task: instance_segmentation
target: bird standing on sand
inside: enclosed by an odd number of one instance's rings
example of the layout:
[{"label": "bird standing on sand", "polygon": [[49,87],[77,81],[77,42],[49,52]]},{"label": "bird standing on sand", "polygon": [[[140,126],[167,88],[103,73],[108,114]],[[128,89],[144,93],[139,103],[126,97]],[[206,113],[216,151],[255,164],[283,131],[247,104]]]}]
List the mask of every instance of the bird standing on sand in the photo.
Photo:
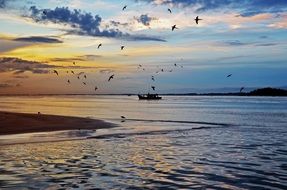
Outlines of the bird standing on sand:
[{"label": "bird standing on sand", "polygon": [[102,45],[101,43],[100,43],[97,48],[99,49]]},{"label": "bird standing on sand", "polygon": [[153,86],[150,87],[155,91],[155,87]]},{"label": "bird standing on sand", "polygon": [[127,5],[126,5],[122,8],[123,12],[127,7]]},{"label": "bird standing on sand", "polygon": [[57,71],[55,70],[53,70],[53,73],[57,73],[55,74],[59,75]]},{"label": "bird standing on sand", "polygon": [[229,76],[228,74],[226,78],[228,78],[232,76],[232,74],[229,74]]},{"label": "bird standing on sand", "polygon": [[172,31],[174,31],[175,29],[179,29],[175,26],[177,25],[173,25],[172,27]]},{"label": "bird standing on sand", "polygon": [[123,50],[125,46],[121,46],[121,50]]},{"label": "bird standing on sand", "polygon": [[110,76],[108,80],[109,81],[114,78],[114,74]]},{"label": "bird standing on sand", "polygon": [[170,8],[169,7],[168,10],[171,14],[172,12]]},{"label": "bird standing on sand", "polygon": [[195,20],[196,24],[198,24],[200,20],[201,20],[203,19],[199,19],[198,15],[194,20]]}]

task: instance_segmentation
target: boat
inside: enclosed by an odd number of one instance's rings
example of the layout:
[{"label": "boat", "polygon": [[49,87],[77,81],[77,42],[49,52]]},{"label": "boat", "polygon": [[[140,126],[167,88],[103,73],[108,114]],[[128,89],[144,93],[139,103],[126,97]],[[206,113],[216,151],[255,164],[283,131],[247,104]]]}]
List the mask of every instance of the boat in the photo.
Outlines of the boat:
[{"label": "boat", "polygon": [[143,95],[139,94],[138,93],[139,100],[159,100],[163,98],[161,97],[157,94],[151,94],[147,93],[149,94],[141,94]]}]

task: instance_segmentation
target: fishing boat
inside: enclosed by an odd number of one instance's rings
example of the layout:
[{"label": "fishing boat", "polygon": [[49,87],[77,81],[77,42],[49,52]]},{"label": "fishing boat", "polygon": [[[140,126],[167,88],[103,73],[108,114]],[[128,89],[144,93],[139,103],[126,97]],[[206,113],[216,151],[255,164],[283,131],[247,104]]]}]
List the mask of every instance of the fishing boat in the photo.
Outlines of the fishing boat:
[{"label": "fishing boat", "polygon": [[157,94],[153,94],[147,93],[149,94],[138,94],[139,100],[159,100],[163,98],[161,97]]}]

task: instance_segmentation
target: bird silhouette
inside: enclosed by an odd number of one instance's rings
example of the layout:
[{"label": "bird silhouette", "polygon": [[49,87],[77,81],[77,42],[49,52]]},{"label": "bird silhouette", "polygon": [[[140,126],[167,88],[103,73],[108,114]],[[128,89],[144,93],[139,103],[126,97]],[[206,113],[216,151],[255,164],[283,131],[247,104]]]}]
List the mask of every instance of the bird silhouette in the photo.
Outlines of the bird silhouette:
[{"label": "bird silhouette", "polygon": [[55,70],[53,70],[53,73],[57,73],[55,74],[59,75],[57,71]]},{"label": "bird silhouette", "polygon": [[228,78],[232,76],[232,74],[229,74],[229,76],[228,74],[226,78]]},{"label": "bird silhouette", "polygon": [[121,50],[123,50],[125,46],[121,46]]},{"label": "bird silhouette", "polygon": [[179,29],[175,26],[177,25],[173,25],[172,27],[172,31],[174,31],[175,29]]},{"label": "bird silhouette", "polygon": [[114,78],[114,74],[110,76],[108,80],[109,81]]},{"label": "bird silhouette", "polygon": [[125,116],[121,116],[122,119],[126,119],[126,117]]},{"label": "bird silhouette", "polygon": [[169,7],[168,10],[171,14],[172,12],[170,8]]},{"label": "bird silhouette", "polygon": [[198,24],[200,20],[201,20],[203,19],[199,19],[198,15],[194,20],[195,20],[196,24]]},{"label": "bird silhouette", "polygon": [[99,49],[102,45],[101,43],[100,43],[97,48]]},{"label": "bird silhouette", "polygon": [[155,92],[155,86],[151,86],[151,87]]},{"label": "bird silhouette", "polygon": [[75,74],[74,71],[71,71],[72,74]]},{"label": "bird silhouette", "polygon": [[245,88],[245,87],[241,87],[240,90],[240,94]]},{"label": "bird silhouette", "polygon": [[127,7],[127,5],[126,5],[122,8],[123,12]]}]

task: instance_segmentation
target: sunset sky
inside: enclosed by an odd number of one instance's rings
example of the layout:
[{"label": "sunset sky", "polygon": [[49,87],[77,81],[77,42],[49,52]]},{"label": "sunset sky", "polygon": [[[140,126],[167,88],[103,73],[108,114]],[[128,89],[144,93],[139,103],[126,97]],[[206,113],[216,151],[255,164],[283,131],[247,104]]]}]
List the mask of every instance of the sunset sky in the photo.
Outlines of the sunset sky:
[{"label": "sunset sky", "polygon": [[[0,0],[0,94],[20,94],[105,93],[143,93],[148,91],[151,85],[155,86],[158,93],[177,92],[196,92],[204,89],[254,87],[287,87],[287,0],[129,0],[122,1],[114,0]],[[194,19],[197,15],[202,19],[197,26]],[[114,78],[108,83],[108,77],[114,73]],[[171,27],[176,24],[178,28],[172,32]],[[52,70],[58,70],[59,76],[55,74]],[[167,12],[169,7],[173,13]],[[229,74],[233,75],[229,78],[225,78]],[[156,79],[153,83],[151,75]],[[121,9],[127,4],[126,10]],[[124,51],[119,48],[125,46]],[[94,90],[97,85],[98,91]],[[102,46],[98,49],[100,42]]]}]

